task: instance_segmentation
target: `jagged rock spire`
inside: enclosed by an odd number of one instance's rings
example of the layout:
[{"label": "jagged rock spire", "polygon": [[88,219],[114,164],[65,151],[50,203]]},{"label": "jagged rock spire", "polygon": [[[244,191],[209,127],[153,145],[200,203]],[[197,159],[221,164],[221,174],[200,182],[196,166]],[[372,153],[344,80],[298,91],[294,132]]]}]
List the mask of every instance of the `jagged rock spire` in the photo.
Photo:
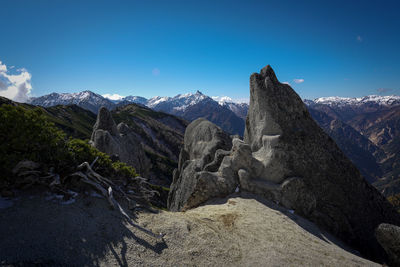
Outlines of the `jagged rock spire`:
[{"label": "jagged rock spire", "polygon": [[107,131],[113,136],[119,135],[118,134],[117,127],[112,117],[110,112],[107,108],[103,107],[102,106],[99,110],[96,122],[93,128],[93,132],[92,135],[91,140],[93,140],[94,136],[93,134],[98,130],[102,130]]},{"label": "jagged rock spire", "polygon": [[136,136],[126,123],[120,123],[117,128],[110,111],[106,107],[101,107],[98,114],[96,122],[93,128],[91,139],[92,145],[101,151],[111,156],[111,157],[134,167],[137,172],[144,176],[148,174],[149,166],[149,161],[145,155],[143,148]]},{"label": "jagged rock spire", "polygon": [[277,82],[278,82],[278,80],[276,76],[274,71],[270,65],[267,65],[267,66],[261,69],[260,74],[263,78],[269,77],[272,81]]}]

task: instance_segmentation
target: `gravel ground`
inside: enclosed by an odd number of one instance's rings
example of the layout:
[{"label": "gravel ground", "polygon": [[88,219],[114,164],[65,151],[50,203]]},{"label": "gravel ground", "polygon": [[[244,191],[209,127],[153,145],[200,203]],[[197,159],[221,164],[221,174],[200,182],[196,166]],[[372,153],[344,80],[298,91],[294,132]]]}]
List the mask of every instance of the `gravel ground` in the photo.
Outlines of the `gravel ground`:
[{"label": "gravel ground", "polygon": [[193,266],[318,266],[379,266],[358,256],[334,238],[306,220],[265,200],[258,199],[251,195],[233,195],[229,198],[216,200],[204,206],[185,212],[140,213],[137,218],[138,224],[153,231],[165,234],[164,240],[161,241],[147,235],[125,222],[117,212],[110,209],[105,200],[90,196],[78,196],[75,202],[62,204],[57,198],[51,198],[43,194],[23,195],[14,201],[12,206],[0,208],[0,265],[77,266]]}]

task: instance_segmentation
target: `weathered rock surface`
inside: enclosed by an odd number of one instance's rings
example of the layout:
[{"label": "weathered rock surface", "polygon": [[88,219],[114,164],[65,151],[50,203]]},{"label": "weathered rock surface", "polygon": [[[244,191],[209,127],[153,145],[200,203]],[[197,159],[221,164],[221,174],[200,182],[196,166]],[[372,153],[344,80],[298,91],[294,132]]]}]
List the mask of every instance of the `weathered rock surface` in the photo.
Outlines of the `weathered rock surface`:
[{"label": "weathered rock surface", "polygon": [[[169,206],[173,211],[195,206],[216,195],[200,191],[214,186],[218,180],[219,194],[232,192],[238,184],[241,190],[251,192],[278,203],[315,222],[373,259],[384,260],[385,254],[374,236],[374,230],[382,222],[400,225],[400,216],[381,194],[364,180],[357,169],[332,140],[314,121],[300,98],[289,85],[279,83],[271,67],[267,66],[258,73],[252,74],[250,78],[250,104],[243,141],[234,137],[231,152],[218,153],[220,165],[213,163],[211,169],[216,172],[204,172],[201,160],[196,164],[186,151],[182,151],[179,170],[175,172],[176,176],[170,192]],[[208,150],[206,154],[200,154],[206,150],[199,149],[196,153],[197,158],[218,158],[211,153],[218,150]],[[201,140],[203,131],[194,131],[198,136],[191,139]],[[186,186],[200,181],[202,186]],[[185,135],[185,146],[190,145]],[[186,197],[179,197],[184,190]]]},{"label": "weathered rock surface", "polygon": [[[299,177],[297,181],[301,181],[289,187],[298,188],[288,193],[282,192],[282,204],[289,206],[301,214],[316,222],[344,240],[357,247],[364,253],[378,258],[383,255],[374,237],[374,230],[381,222],[391,222],[395,224],[400,224],[400,216],[378,191],[368,184],[353,164],[345,156],[333,141],[315,122],[311,117],[301,99],[289,85],[281,84],[277,79],[271,67],[267,66],[258,74],[253,74],[250,79],[250,106],[246,124],[246,129],[244,140],[251,145],[253,155],[260,160],[271,175],[266,175],[262,178],[275,182],[296,181],[290,177]],[[299,190],[305,190],[306,194],[298,194]],[[302,195],[307,195],[306,199],[300,199]]]},{"label": "weathered rock surface", "polygon": [[102,107],[99,111],[96,122],[93,129],[91,140],[94,147],[116,159],[135,167],[137,172],[144,176],[148,175],[149,169],[149,161],[145,155],[144,151],[133,132],[127,124],[121,122],[117,127],[108,109]]},{"label": "weathered rock surface", "polygon": [[375,233],[378,241],[385,250],[387,253],[389,257],[389,262],[390,266],[400,266],[400,227],[394,225],[383,223],[377,227]]},{"label": "weathered rock surface", "polygon": [[0,265],[9,266],[186,266],[381,266],[362,258],[328,233],[309,221],[280,207],[273,203],[242,193],[241,196],[231,196],[226,199],[217,199],[207,205],[184,212],[171,212],[163,211],[157,214],[142,212],[137,215],[137,222],[140,226],[165,235],[162,241],[149,236],[123,220],[117,210],[110,210],[106,200],[95,197],[78,195],[75,202],[69,205],[61,205],[56,202],[44,200],[46,196],[28,195],[14,199],[12,207],[0,209]]},{"label": "weathered rock surface", "polygon": [[219,155],[224,150],[230,150],[232,143],[229,135],[224,132],[218,127],[212,123],[201,118],[194,121],[187,127],[184,139],[184,147],[181,152],[178,165],[178,169],[175,170],[168,200],[168,206],[170,210],[177,211],[194,207],[213,197],[224,196],[233,191],[237,183],[232,176],[226,180],[218,176],[216,172],[211,172],[206,170],[212,170],[214,166],[218,166],[218,160],[222,159]]}]

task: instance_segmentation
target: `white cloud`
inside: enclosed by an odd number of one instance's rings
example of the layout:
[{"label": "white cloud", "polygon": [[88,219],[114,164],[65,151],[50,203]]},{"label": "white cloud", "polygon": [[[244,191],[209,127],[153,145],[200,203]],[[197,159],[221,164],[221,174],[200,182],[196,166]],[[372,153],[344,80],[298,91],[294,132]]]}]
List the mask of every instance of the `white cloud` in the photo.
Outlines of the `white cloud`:
[{"label": "white cloud", "polygon": [[294,79],[293,81],[298,84],[305,82],[304,81],[304,79]]},{"label": "white cloud", "polygon": [[125,97],[118,94],[105,94],[103,95],[102,96],[111,100],[120,100]]},{"label": "white cloud", "polygon": [[0,73],[5,72],[7,72],[7,66],[6,65],[1,62],[3,61],[0,61]]},{"label": "white cloud", "polygon": [[363,40],[361,36],[359,34],[356,38],[358,42],[362,42]]},{"label": "white cloud", "polygon": [[25,102],[29,97],[29,95],[32,89],[31,81],[32,75],[24,68],[18,69],[12,74],[10,73],[11,67],[9,71],[6,65],[0,61],[0,96],[3,96],[18,102]]},{"label": "white cloud", "polygon": [[284,84],[291,85],[289,82],[281,82]]},{"label": "white cloud", "polygon": [[160,70],[158,68],[154,68],[152,71],[152,73],[154,76],[158,76],[160,74]]}]

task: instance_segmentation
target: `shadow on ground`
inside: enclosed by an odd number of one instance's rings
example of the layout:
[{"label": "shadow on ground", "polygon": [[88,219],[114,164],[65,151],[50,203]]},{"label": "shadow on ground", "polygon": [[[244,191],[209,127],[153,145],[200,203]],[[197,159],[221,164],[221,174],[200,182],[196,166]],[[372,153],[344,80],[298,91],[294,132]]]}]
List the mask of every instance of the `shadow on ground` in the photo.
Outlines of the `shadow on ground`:
[{"label": "shadow on ground", "polygon": [[156,239],[141,232],[135,228],[128,229],[127,223],[118,212],[111,210],[105,200],[87,196],[78,196],[75,203],[68,205],[63,205],[53,200],[47,200],[44,194],[24,195],[13,201],[15,205],[0,210],[0,266],[6,265],[63,266],[97,266],[107,258],[113,257],[119,266],[128,266],[127,254],[131,250],[139,251],[145,249],[151,250],[160,255],[167,246],[164,241]]}]

